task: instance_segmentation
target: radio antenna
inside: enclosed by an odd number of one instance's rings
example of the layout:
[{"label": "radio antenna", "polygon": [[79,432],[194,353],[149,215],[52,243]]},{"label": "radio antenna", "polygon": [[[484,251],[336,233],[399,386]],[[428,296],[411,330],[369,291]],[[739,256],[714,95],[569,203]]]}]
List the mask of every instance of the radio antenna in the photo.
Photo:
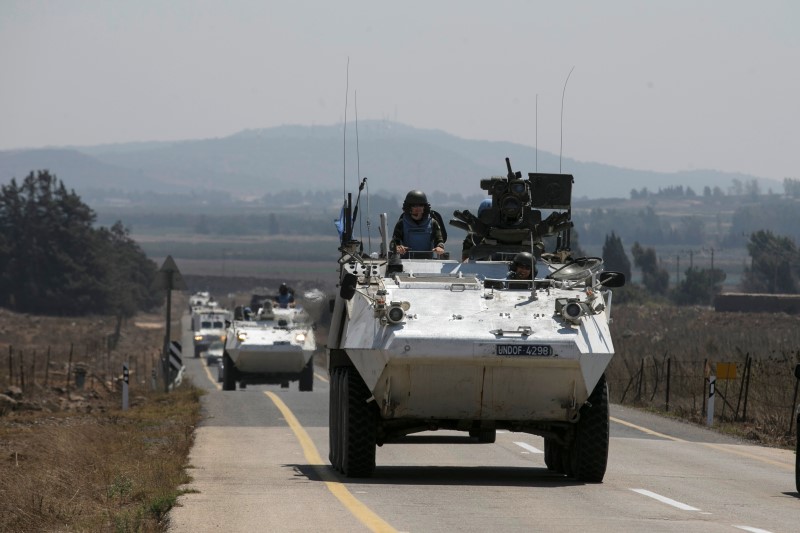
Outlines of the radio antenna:
[{"label": "radio antenna", "polygon": [[563,149],[563,120],[564,102],[564,98],[567,85],[569,79],[571,74],[575,67],[573,66],[568,75],[565,81],[564,87],[562,93],[561,118],[561,140],[560,144],[559,165],[559,173],[561,173],[561,169]]},{"label": "radio antenna", "polygon": [[349,83],[349,55],[347,59],[346,76],[346,92],[345,96],[344,119],[343,142],[343,197],[347,198],[346,197],[346,140],[347,108],[348,103]]},{"label": "radio antenna", "polygon": [[538,92],[535,99],[535,172],[539,173],[538,172]]}]

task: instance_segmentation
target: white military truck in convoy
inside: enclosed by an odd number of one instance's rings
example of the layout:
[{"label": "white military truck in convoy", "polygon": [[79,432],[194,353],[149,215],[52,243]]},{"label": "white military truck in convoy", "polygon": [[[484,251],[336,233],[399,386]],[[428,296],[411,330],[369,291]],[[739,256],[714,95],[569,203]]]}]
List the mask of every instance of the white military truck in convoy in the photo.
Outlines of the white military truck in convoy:
[{"label": "white military truck in convoy", "polygon": [[[371,476],[375,469],[376,447],[412,433],[442,429],[463,431],[479,442],[494,443],[497,429],[542,435],[547,468],[582,481],[601,482],[605,474],[609,442],[608,394],[604,371],[615,352],[609,330],[612,287],[624,285],[623,274],[604,271],[602,259],[570,257],[571,175],[531,173],[524,180],[506,158],[508,176],[481,180],[481,187],[492,196],[492,205],[478,216],[456,210],[450,223],[467,231],[470,239],[469,258],[463,262],[424,253],[401,260],[387,248],[387,218],[381,216],[382,247],[374,256],[362,252],[362,243],[352,240],[352,198],[348,196],[341,245],[339,293],[333,302],[328,347],[330,380],[329,459],[334,468],[349,477]],[[525,251],[535,261],[532,279],[509,279],[510,260]],[[552,240],[553,253],[541,253]],[[543,220],[542,210],[551,211]]]},{"label": "white military truck in convoy", "polygon": [[211,344],[216,341],[225,341],[226,329],[225,322],[230,319],[230,314],[228,311],[218,307],[203,307],[195,309],[192,315],[192,324],[194,347],[194,357],[199,357],[201,353],[206,351]]},{"label": "white military truck in convoy", "polygon": [[257,312],[252,313],[249,308],[239,306],[234,309],[233,321],[228,323],[222,363],[224,391],[236,390],[237,382],[240,388],[244,388],[249,384],[280,384],[282,388],[288,388],[291,381],[299,381],[299,391],[313,391],[313,358],[316,347],[313,321],[301,307],[287,308],[274,307],[268,299]]}]

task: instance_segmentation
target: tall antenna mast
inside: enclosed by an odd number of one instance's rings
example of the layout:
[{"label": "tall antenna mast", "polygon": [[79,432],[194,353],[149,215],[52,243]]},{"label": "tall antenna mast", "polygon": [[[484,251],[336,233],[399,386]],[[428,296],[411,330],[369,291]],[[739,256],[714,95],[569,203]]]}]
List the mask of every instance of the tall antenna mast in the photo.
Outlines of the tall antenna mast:
[{"label": "tall antenna mast", "polygon": [[535,99],[535,170],[538,174],[538,92]]},{"label": "tall antenna mast", "polygon": [[343,197],[347,198],[346,197],[346,138],[347,110],[349,87],[349,55],[347,59],[346,76],[346,92],[345,97],[344,120],[343,147]]},{"label": "tall antenna mast", "polygon": [[570,76],[575,67],[573,66],[568,75],[565,81],[564,87],[562,93],[561,119],[561,140],[560,144],[559,165],[559,173],[561,173],[561,168],[563,149],[563,120],[564,102],[564,98],[567,84]]}]

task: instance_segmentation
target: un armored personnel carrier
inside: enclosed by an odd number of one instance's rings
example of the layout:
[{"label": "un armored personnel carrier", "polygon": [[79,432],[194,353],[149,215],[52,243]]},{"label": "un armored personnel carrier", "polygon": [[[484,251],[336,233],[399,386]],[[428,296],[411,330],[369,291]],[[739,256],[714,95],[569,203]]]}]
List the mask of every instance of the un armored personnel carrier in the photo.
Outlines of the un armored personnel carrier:
[{"label": "un armored personnel carrier", "polygon": [[[493,443],[498,429],[544,436],[546,467],[582,481],[601,482],[605,474],[609,442],[608,394],[604,371],[615,352],[609,330],[611,288],[625,284],[623,274],[604,271],[601,258],[571,258],[569,243],[572,175],[530,173],[525,180],[506,160],[508,176],[481,180],[481,187],[492,196],[492,206],[478,216],[457,210],[450,223],[469,232],[469,258],[463,262],[443,258],[399,259],[387,249],[386,216],[381,219],[382,250],[372,256],[361,252],[361,243],[352,239],[352,197],[348,198],[341,249],[339,292],[335,300],[328,342],[330,378],[330,464],[349,477],[371,476],[375,468],[376,447],[408,434],[441,429],[465,431],[479,442]],[[529,280],[509,279],[509,259],[524,250],[536,257],[536,274]],[[543,254],[547,242],[553,241],[553,251]]]},{"label": "un armored personnel carrier", "polygon": [[251,314],[249,308],[235,307],[233,320],[228,325],[222,362],[223,390],[236,390],[237,382],[242,389],[249,384],[279,384],[286,389],[291,381],[299,381],[299,391],[313,391],[313,357],[316,346],[312,320],[302,308],[283,308],[273,307],[270,301],[265,301],[257,312]]}]

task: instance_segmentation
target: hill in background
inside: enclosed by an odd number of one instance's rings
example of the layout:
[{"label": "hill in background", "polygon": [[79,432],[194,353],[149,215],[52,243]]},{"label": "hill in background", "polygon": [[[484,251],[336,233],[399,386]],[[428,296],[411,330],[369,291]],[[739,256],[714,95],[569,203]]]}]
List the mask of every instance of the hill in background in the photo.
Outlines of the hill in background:
[{"label": "hill in background", "polygon": [[169,142],[154,142],[6,151],[0,152],[0,183],[8,183],[13,178],[20,180],[33,170],[48,169],[68,186],[81,193],[92,190],[171,193],[223,191],[235,198],[256,198],[268,193],[290,190],[312,191],[342,190],[346,159],[347,191],[355,190],[356,176],[366,176],[372,190],[401,195],[412,188],[466,195],[479,194],[478,181],[487,177],[506,174],[504,158],[509,156],[514,169],[526,173],[535,171],[571,173],[577,177],[573,193],[576,198],[627,198],[631,190],[645,187],[652,191],[677,185],[690,186],[700,195],[706,186],[727,191],[735,179],[741,182],[757,181],[762,190],[780,191],[781,183],[755,176],[707,170],[673,173],[650,172],[564,158],[520,144],[463,139],[438,130],[424,130],[388,121],[365,121],[348,124],[345,144],[343,124],[324,126],[287,126],[245,131],[223,138]]}]

